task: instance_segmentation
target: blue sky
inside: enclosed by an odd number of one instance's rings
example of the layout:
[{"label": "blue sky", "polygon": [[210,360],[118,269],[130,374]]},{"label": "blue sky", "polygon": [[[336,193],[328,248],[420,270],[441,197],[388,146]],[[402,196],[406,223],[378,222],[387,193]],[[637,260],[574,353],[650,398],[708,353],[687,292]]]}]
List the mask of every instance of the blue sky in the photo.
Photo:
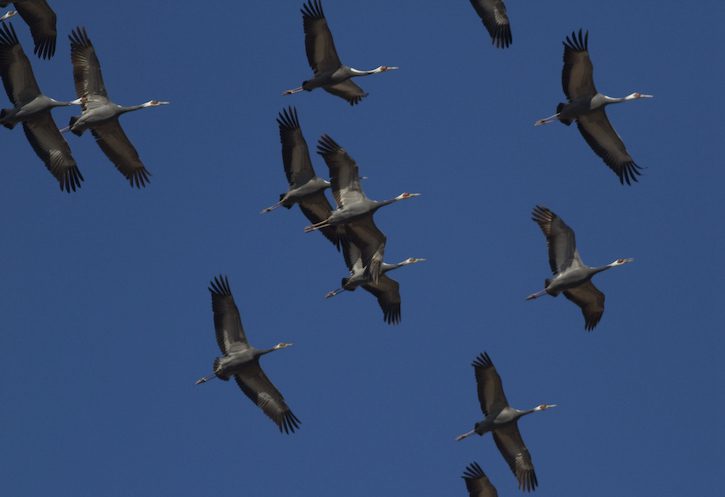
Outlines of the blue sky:
[{"label": "blue sky", "polygon": [[[323,1],[342,61],[360,69],[397,64],[401,70],[360,80],[370,96],[354,108],[321,90],[283,98],[279,93],[309,77],[299,11],[303,1],[227,2],[220,8],[192,2],[53,2],[58,15],[59,47],[51,62],[31,58],[41,88],[56,99],[74,99],[67,35],[75,25],[85,25],[100,57],[110,97],[126,106],[158,98],[173,104],[124,116],[122,123],[153,176],[147,189],[132,190],[89,137],[67,136],[86,182],[76,194],[62,194],[19,130],[0,130],[2,148],[0,332],[0,493],[11,496],[275,496],[466,495],[460,473],[476,459],[503,496],[517,494],[516,482],[489,436],[453,441],[481,418],[470,361],[487,350],[502,376],[509,401],[519,409],[555,402],[558,408],[526,418],[519,424],[539,476],[538,496],[713,495],[723,462],[723,304],[723,126],[722,2],[706,0],[685,11],[678,1],[607,2],[508,2],[514,41],[509,50],[495,50],[469,2]],[[363,291],[323,299],[346,272],[341,256],[319,235],[302,233],[307,221],[297,209],[258,215],[286,189],[275,117],[285,105],[296,105],[310,149],[325,132],[347,149],[368,178],[363,185],[370,198],[385,199],[409,190],[423,196],[380,210],[375,220],[388,237],[387,260],[425,257],[429,261],[395,272],[403,297],[402,325],[387,326],[374,299]],[[580,26],[588,30],[598,90],[615,97],[642,90],[656,98],[613,107],[608,116],[645,172],[637,185],[623,188],[572,126],[533,127],[561,101],[562,39]],[[296,346],[263,358],[263,366],[303,424],[294,436],[284,436],[231,382],[193,386],[217,356],[207,282],[216,274],[227,273],[251,343],[263,348],[285,340]],[[586,334],[579,310],[563,298],[523,301],[549,275],[544,238],[529,214],[535,203],[548,206],[576,230],[581,257],[592,266],[631,256],[637,262],[598,276],[595,284],[607,295],[606,312],[595,332]],[[29,32],[20,19],[13,21],[27,53],[33,52]],[[75,108],[54,111],[59,126],[65,126]],[[312,160],[320,176],[328,173],[317,155]]]}]

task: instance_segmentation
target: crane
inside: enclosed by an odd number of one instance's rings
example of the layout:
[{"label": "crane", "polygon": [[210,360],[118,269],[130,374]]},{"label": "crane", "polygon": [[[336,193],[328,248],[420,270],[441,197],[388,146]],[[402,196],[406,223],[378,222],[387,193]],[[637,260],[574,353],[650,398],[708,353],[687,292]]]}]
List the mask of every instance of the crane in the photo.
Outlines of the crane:
[{"label": "crane", "polygon": [[[344,291],[354,291],[357,287],[361,286],[376,297],[383,312],[383,319],[389,324],[399,324],[401,315],[401,300],[398,282],[389,277],[386,273],[411,264],[426,261],[422,258],[409,258],[396,264],[390,264],[383,262],[383,254],[386,238],[377,227],[370,216],[365,224],[360,225],[356,224],[344,226],[345,234],[341,243],[345,261],[350,272],[348,276],[342,279],[341,287],[326,294],[325,298],[330,298]],[[375,281],[372,275],[377,275]]]},{"label": "crane", "polygon": [[80,187],[83,177],[73,157],[69,146],[59,131],[51,113],[52,108],[63,106],[80,105],[80,100],[69,102],[55,100],[46,96],[41,92],[33,72],[31,65],[20,44],[12,23],[1,23],[0,28],[0,76],[9,99],[13,102],[14,108],[0,110],[0,124],[11,130],[17,123],[22,122],[24,132],[33,149],[59,183],[60,189],[69,193]]},{"label": "crane", "polygon": [[527,410],[521,410],[510,407],[506,398],[500,377],[488,354],[484,352],[477,357],[472,364],[474,368],[479,402],[482,411],[485,417],[482,421],[476,423],[473,430],[460,435],[455,439],[460,441],[474,434],[482,436],[490,431],[497,447],[515,475],[518,481],[520,489],[524,491],[533,491],[538,484],[531,456],[521,437],[517,423],[520,418],[526,415],[556,407],[556,404],[542,404]]},{"label": "crane", "polygon": [[[416,197],[421,194],[405,192],[394,198],[382,201],[371,200],[366,197],[360,185],[360,179],[356,163],[343,148],[327,135],[323,135],[318,142],[317,153],[322,155],[329,168],[333,193],[338,207],[325,219],[305,227],[305,232],[310,232],[330,226],[336,226],[342,224],[348,224],[354,220],[359,223],[368,222],[364,218],[372,219],[373,214],[382,207],[398,201]],[[375,280],[377,273],[372,272],[371,277]],[[382,262],[381,255],[378,260]]]},{"label": "crane", "polygon": [[[279,202],[262,210],[261,213],[267,213],[281,206],[291,208],[296,202],[305,216],[313,223],[327,218],[332,213],[332,208],[324,193],[325,189],[330,188],[330,182],[321,178],[316,175],[311,162],[308,147],[300,127],[297,111],[293,106],[280,112],[277,118],[282,149],[283,163],[289,186],[288,191],[280,195]],[[326,227],[321,229],[322,234],[339,249],[340,243],[338,229],[334,227]]]},{"label": "crane", "polygon": [[499,48],[508,48],[512,42],[512,37],[510,24],[505,5],[502,0],[470,0],[473,7],[476,11],[490,35],[492,40],[492,44]]},{"label": "crane", "polygon": [[102,76],[100,63],[85,29],[77,26],[69,37],[71,44],[71,56],[76,92],[82,104],[82,115],[71,117],[69,128],[64,128],[80,137],[86,129],[90,129],[101,149],[117,168],[129,181],[132,187],[144,187],[149,180],[150,174],[141,161],[138,153],[123,130],[118,120],[121,115],[136,110],[168,104],[170,102],[154,100],[135,106],[126,107],[116,104],[109,100]]},{"label": "crane", "polygon": [[334,41],[326,20],[320,0],[308,0],[301,10],[305,35],[305,45],[308,62],[314,73],[312,79],[303,82],[301,86],[284,92],[283,96],[322,87],[327,92],[347,100],[350,105],[355,105],[368,95],[364,90],[354,83],[351,78],[371,75],[399,69],[394,66],[380,66],[371,70],[358,70],[342,64],[335,48]]},{"label": "crane", "polygon": [[545,289],[528,296],[526,300],[532,300],[547,294],[556,297],[559,293],[563,292],[566,298],[581,308],[585,321],[585,330],[592,331],[601,318],[604,311],[604,305],[605,295],[595,287],[591,281],[592,277],[596,274],[627,263],[633,262],[633,258],[620,258],[607,265],[595,267],[589,267],[583,263],[576,247],[575,235],[573,230],[559,217],[547,208],[542,206],[536,206],[532,212],[532,220],[539,225],[547,240],[550,266],[554,277],[545,281]]},{"label": "crane", "polygon": [[476,461],[467,466],[462,477],[465,481],[466,486],[468,491],[469,497],[498,497],[497,491],[496,489],[485,474],[480,466]]},{"label": "crane", "polygon": [[210,282],[209,290],[211,294],[217,343],[223,355],[215,359],[213,365],[213,374],[203,377],[196,381],[197,385],[202,384],[216,377],[227,382],[232,376],[245,395],[261,408],[264,413],[278,426],[280,432],[293,433],[301,423],[287,405],[282,395],[272,383],[261,368],[259,361],[262,356],[274,351],[290,347],[291,343],[282,342],[269,349],[257,349],[249,344],[226,276],[220,275]]},{"label": "crane", "polygon": [[[35,45],[34,52],[38,57],[45,59],[50,59],[55,55],[57,34],[56,25],[56,14],[45,0],[0,0],[0,8],[4,8],[12,2],[17,12],[30,28]],[[13,15],[9,13],[2,17],[5,18],[8,14]]]},{"label": "crane", "polygon": [[620,98],[609,97],[598,92],[593,82],[593,67],[588,50],[588,31],[584,35],[580,28],[578,35],[574,32],[564,40],[564,65],[562,73],[562,87],[569,102],[557,104],[557,114],[535,121],[535,127],[557,121],[569,126],[575,120],[580,132],[590,147],[620,179],[620,183],[630,185],[632,181],[637,182],[641,167],[636,164],[619,136],[610,123],[605,110],[607,105],[654,97],[651,95],[635,92]]}]

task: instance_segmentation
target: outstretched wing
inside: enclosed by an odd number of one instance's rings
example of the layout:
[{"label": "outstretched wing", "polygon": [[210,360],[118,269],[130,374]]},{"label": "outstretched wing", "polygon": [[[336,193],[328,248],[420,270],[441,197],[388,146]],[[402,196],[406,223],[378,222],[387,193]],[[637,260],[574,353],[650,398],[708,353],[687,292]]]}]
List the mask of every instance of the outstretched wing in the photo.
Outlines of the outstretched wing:
[{"label": "outstretched wing", "polygon": [[497,491],[476,461],[467,466],[463,475],[469,495],[469,497],[498,497]]},{"label": "outstretched wing", "polygon": [[297,114],[296,108],[290,107],[280,112],[277,119],[281,141],[283,162],[286,175],[289,185],[294,188],[303,185],[316,176],[310,159],[308,147],[301,130]]},{"label": "outstretched wing", "polygon": [[332,138],[327,135],[323,135],[318,142],[317,153],[321,155],[328,166],[331,179],[331,188],[338,207],[342,207],[347,203],[351,203],[358,202],[366,198],[360,185],[358,168],[355,162],[342,147],[339,146]]},{"label": "outstretched wing", "polygon": [[632,181],[637,182],[641,167],[636,164],[630,155],[621,139],[609,121],[604,108],[600,107],[596,110],[581,116],[577,119],[577,125],[580,132],[593,151],[604,160],[605,164],[617,174],[621,183],[631,185]]},{"label": "outstretched wing", "polygon": [[28,103],[41,94],[39,87],[33,73],[31,65],[20,44],[12,24],[3,22],[0,26],[0,73],[7,96],[17,108]]},{"label": "outstretched wing", "polygon": [[80,187],[83,178],[73,157],[69,146],[60,133],[50,111],[46,111],[23,122],[23,127],[26,137],[36,153],[43,161],[48,169],[58,181],[61,189],[69,193]]},{"label": "outstretched wing", "polygon": [[[297,202],[302,212],[312,224],[315,224],[328,219],[333,209],[323,191],[319,191],[315,193],[306,196]],[[342,226],[328,226],[318,230],[329,240],[340,250],[340,242]]]},{"label": "outstretched wing", "polygon": [[385,322],[392,325],[399,323],[401,318],[401,301],[398,282],[389,277],[385,274],[381,274],[377,283],[367,282],[362,285],[364,289],[376,296],[379,304],[383,312]]},{"label": "outstretched wing", "polygon": [[555,275],[569,267],[574,263],[581,264],[576,248],[575,235],[572,229],[566,225],[562,219],[545,207],[541,206],[536,206],[532,212],[532,219],[539,225],[547,240],[550,268]]},{"label": "outstretched wing", "polygon": [[604,310],[605,295],[595,287],[591,280],[576,287],[563,291],[565,297],[580,307],[585,320],[585,329],[589,331],[593,330],[600,320],[603,314]]},{"label": "outstretched wing", "polygon": [[522,439],[516,421],[494,429],[492,433],[495,443],[502,455],[506,460],[517,479],[519,484],[519,489],[523,491],[532,491],[537,487],[538,483],[534,468],[530,454]]},{"label": "outstretched wing", "polygon": [[20,15],[29,26],[35,45],[34,52],[39,58],[49,59],[53,57],[55,52],[57,35],[56,26],[56,14],[48,4],[46,0],[33,0],[31,1],[25,1],[15,2],[14,5]]},{"label": "outstretched wing", "polygon": [[353,106],[360,102],[365,97],[369,95],[366,92],[350,79],[344,81],[333,85],[322,86],[324,90],[334,95],[344,98],[352,106]]},{"label": "outstretched wing", "polygon": [[472,5],[478,14],[492,39],[492,43],[498,48],[507,48],[512,42],[512,38],[510,25],[505,6],[502,0],[470,0]]},{"label": "outstretched wing", "polygon": [[564,93],[570,101],[585,96],[594,96],[597,92],[593,80],[593,66],[588,51],[588,32],[583,34],[581,28],[577,34],[573,31],[570,38],[568,35],[564,43],[564,53],[563,57],[564,63],[562,74],[562,85]]},{"label": "outstretched wing", "polygon": [[477,386],[477,392],[480,405],[482,411],[485,416],[498,412],[509,405],[503,390],[501,379],[488,354],[484,352],[477,357],[472,364],[474,369]]},{"label": "outstretched wing", "polygon": [[86,32],[85,28],[81,27],[76,27],[69,37],[71,44],[71,58],[73,66],[73,73],[75,84],[77,97],[82,97],[92,95],[96,95],[107,97],[107,94],[103,80],[100,63],[96,55],[95,50]]},{"label": "outstretched wing", "polygon": [[234,375],[236,382],[245,394],[257,405],[262,409],[264,413],[274,421],[278,426],[281,432],[292,433],[297,429],[301,423],[286,404],[282,395],[271,382],[261,368],[257,358],[252,363],[248,365],[240,372]]},{"label": "outstretched wing", "polygon": [[104,153],[114,164],[119,171],[128,179],[132,187],[145,187],[150,180],[150,174],[141,161],[137,151],[128,138],[117,119],[103,122],[94,126],[91,130],[97,142]]},{"label": "outstretched wing", "polygon": [[322,7],[320,0],[308,0],[301,10],[303,17],[303,24],[305,35],[305,45],[308,62],[310,66],[315,73],[319,73],[332,72],[341,66],[341,62],[336,51],[333,38],[328,26]]},{"label": "outstretched wing", "polygon": [[227,354],[232,350],[249,347],[241,321],[240,315],[231,292],[227,277],[223,275],[214,278],[210,283],[209,289],[212,299],[212,306],[217,343],[222,353]]}]

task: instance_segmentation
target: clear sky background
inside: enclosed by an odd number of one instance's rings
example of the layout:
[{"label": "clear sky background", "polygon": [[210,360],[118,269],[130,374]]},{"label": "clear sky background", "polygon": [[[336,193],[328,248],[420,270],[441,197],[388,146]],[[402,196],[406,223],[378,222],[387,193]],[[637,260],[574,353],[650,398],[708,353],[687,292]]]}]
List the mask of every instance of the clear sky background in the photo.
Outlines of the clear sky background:
[{"label": "clear sky background", "polygon": [[[323,1],[342,62],[363,69],[396,64],[402,69],[358,81],[370,95],[356,108],[320,90],[282,98],[281,92],[308,79],[299,0],[201,3],[171,0],[111,2],[51,2],[58,14],[58,50],[51,62],[31,58],[41,88],[56,99],[75,99],[67,36],[74,26],[85,25],[98,53],[111,99],[125,106],[161,98],[173,105],[125,115],[121,122],[153,176],[147,189],[133,190],[88,136],[67,136],[85,180],[78,193],[62,193],[20,131],[1,129],[0,243],[0,494],[10,496],[107,497],[465,496],[460,474],[469,462],[478,461],[503,496],[518,494],[514,477],[489,436],[453,441],[481,418],[470,361],[487,350],[501,373],[509,402],[521,409],[554,402],[560,407],[522,419],[519,427],[533,458],[540,484],[535,495],[561,497],[717,495],[724,461],[723,324],[725,285],[723,214],[723,2],[706,0],[685,8],[679,0],[508,2],[514,41],[510,50],[496,50],[468,1]],[[346,272],[342,258],[321,235],[302,233],[307,222],[297,208],[260,215],[286,188],[275,116],[286,105],[296,105],[310,149],[327,132],[358,162],[368,196],[384,200],[407,190],[423,196],[380,210],[375,220],[388,237],[386,257],[391,263],[414,255],[429,261],[395,272],[403,297],[402,324],[388,327],[374,298],[362,290],[324,300]],[[562,39],[579,27],[587,28],[598,90],[615,97],[641,90],[656,97],[610,108],[609,118],[644,171],[639,183],[627,188],[590,149],[574,127],[532,125],[561,102]],[[296,346],[264,357],[263,367],[303,423],[299,432],[286,437],[230,382],[193,386],[217,355],[207,282],[218,273],[227,273],[250,341],[260,349],[287,340]],[[595,332],[585,333],[579,309],[562,297],[525,302],[549,274],[544,236],[529,215],[535,203],[548,206],[575,229],[582,258],[593,266],[632,256],[636,262],[598,276],[594,282],[607,295],[606,312]],[[29,30],[19,18],[12,20],[27,53],[33,52]],[[78,109],[54,110],[59,127]],[[318,174],[328,176],[323,160],[312,156]]]}]

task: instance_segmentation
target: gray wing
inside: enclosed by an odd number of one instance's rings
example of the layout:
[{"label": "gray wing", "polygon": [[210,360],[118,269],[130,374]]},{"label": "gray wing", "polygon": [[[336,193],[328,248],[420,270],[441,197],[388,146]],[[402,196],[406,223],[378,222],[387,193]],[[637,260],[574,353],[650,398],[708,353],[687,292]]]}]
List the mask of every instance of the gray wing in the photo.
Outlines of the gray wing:
[{"label": "gray wing", "polygon": [[386,236],[378,229],[371,214],[364,217],[356,219],[346,224],[346,234],[355,244],[360,249],[362,256],[362,262],[368,275],[374,284],[377,282],[381,274],[381,268],[384,258],[384,251],[386,243]]},{"label": "gray wing", "polygon": [[540,206],[536,206],[532,212],[532,218],[540,227],[546,238],[549,252],[549,262],[552,273],[556,275],[574,264],[582,264],[577,252],[576,247],[575,235],[572,229],[566,225],[562,219],[545,207]]},{"label": "gray wing", "polygon": [[275,387],[260,367],[258,359],[255,359],[254,362],[245,367],[240,373],[234,375],[236,382],[245,394],[257,405],[262,409],[265,414],[269,417],[278,425],[280,432],[292,433],[297,429],[301,423],[286,404],[282,395]]},{"label": "gray wing", "polygon": [[474,369],[477,386],[477,392],[480,405],[482,411],[485,416],[496,413],[509,405],[502,386],[502,382],[500,377],[488,354],[485,352],[476,357],[472,365]]},{"label": "gray wing", "polygon": [[33,0],[29,1],[22,1],[13,3],[18,13],[24,20],[29,25],[34,42],[35,47],[34,52],[39,58],[49,59],[53,57],[55,52],[57,35],[56,26],[56,14],[48,4],[46,0]]},{"label": "gray wing", "polygon": [[580,28],[578,35],[572,31],[571,37],[567,36],[564,46],[564,64],[562,74],[562,85],[564,93],[570,101],[585,96],[594,96],[597,92],[593,80],[593,66],[588,53],[588,31],[584,35]]},{"label": "gray wing", "polygon": [[398,282],[389,277],[385,274],[381,274],[377,283],[369,282],[362,284],[363,288],[375,296],[383,312],[385,322],[392,325],[400,323],[401,315],[401,301]]},{"label": "gray wing", "polygon": [[107,157],[113,162],[116,167],[129,181],[132,187],[144,187],[150,180],[150,174],[141,161],[139,156],[136,150],[121,127],[117,118],[94,126],[91,130],[98,144]]},{"label": "gray wing", "polygon": [[591,281],[589,281],[577,287],[566,290],[563,292],[566,298],[574,303],[581,308],[585,321],[585,329],[589,331],[593,330],[600,320],[603,314],[604,310],[605,295],[595,287]]},{"label": "gray wing", "polygon": [[303,17],[303,24],[305,35],[305,45],[308,62],[310,66],[315,73],[319,73],[332,72],[341,66],[341,62],[336,51],[333,38],[329,29],[322,7],[320,0],[308,0],[301,10]]},{"label": "gray wing", "polygon": [[79,98],[90,95],[99,95],[107,98],[107,94],[102,76],[100,63],[96,55],[95,50],[86,32],[85,28],[81,27],[76,27],[69,37],[71,44],[71,58],[73,66],[73,73],[76,90],[76,94]]},{"label": "gray wing", "polygon": [[365,97],[369,95],[366,92],[350,79],[348,79],[340,83],[323,86],[324,90],[334,95],[344,98],[352,106],[360,102]]},{"label": "gray wing", "polygon": [[467,466],[463,475],[468,492],[470,497],[498,497],[497,491],[481,468],[478,463],[474,462]]},{"label": "gray wing", "polygon": [[497,428],[491,431],[496,445],[518,480],[520,490],[525,491],[532,491],[537,487],[538,483],[534,468],[530,454],[522,439],[516,421]]},{"label": "gray wing", "polygon": [[[329,218],[332,208],[323,191],[319,191],[313,194],[305,196],[304,198],[297,202],[302,212],[313,225]],[[341,226],[328,226],[318,230],[340,250],[340,242],[344,228]]]},{"label": "gray wing", "polygon": [[303,185],[316,176],[311,163],[308,147],[301,130],[297,114],[296,108],[291,107],[279,113],[277,120],[282,148],[282,153],[284,168],[289,185],[294,188]]},{"label": "gray wing", "polygon": [[630,186],[632,181],[637,182],[641,168],[633,161],[621,139],[610,123],[603,107],[581,116],[577,120],[577,125],[580,132],[593,151],[604,160],[605,164],[616,173],[622,184],[626,183]]},{"label": "gray wing", "polygon": [[7,96],[15,106],[19,107],[28,103],[41,94],[39,87],[33,73],[30,63],[19,42],[14,28],[11,23],[1,23],[0,28],[0,73]]},{"label": "gray wing", "polygon": [[342,147],[339,146],[332,138],[327,135],[323,135],[318,142],[317,153],[321,155],[328,166],[331,179],[331,188],[338,207],[343,207],[345,204],[358,202],[366,198],[360,185],[358,168],[355,162]]},{"label": "gray wing", "polygon": [[23,129],[28,140],[36,153],[43,161],[48,169],[58,181],[61,189],[69,193],[80,187],[83,178],[73,157],[69,146],[59,131],[50,111],[46,111],[28,120],[23,121]]},{"label": "gray wing", "polygon": [[512,42],[512,38],[510,25],[505,6],[502,0],[470,0],[472,5],[478,14],[492,39],[492,43],[498,48],[507,48]]},{"label": "gray wing", "polygon": [[228,281],[226,276],[220,275],[212,280],[208,288],[211,294],[216,338],[219,348],[223,354],[227,354],[233,349],[247,348],[248,344],[241,321],[238,309],[234,301]]}]

